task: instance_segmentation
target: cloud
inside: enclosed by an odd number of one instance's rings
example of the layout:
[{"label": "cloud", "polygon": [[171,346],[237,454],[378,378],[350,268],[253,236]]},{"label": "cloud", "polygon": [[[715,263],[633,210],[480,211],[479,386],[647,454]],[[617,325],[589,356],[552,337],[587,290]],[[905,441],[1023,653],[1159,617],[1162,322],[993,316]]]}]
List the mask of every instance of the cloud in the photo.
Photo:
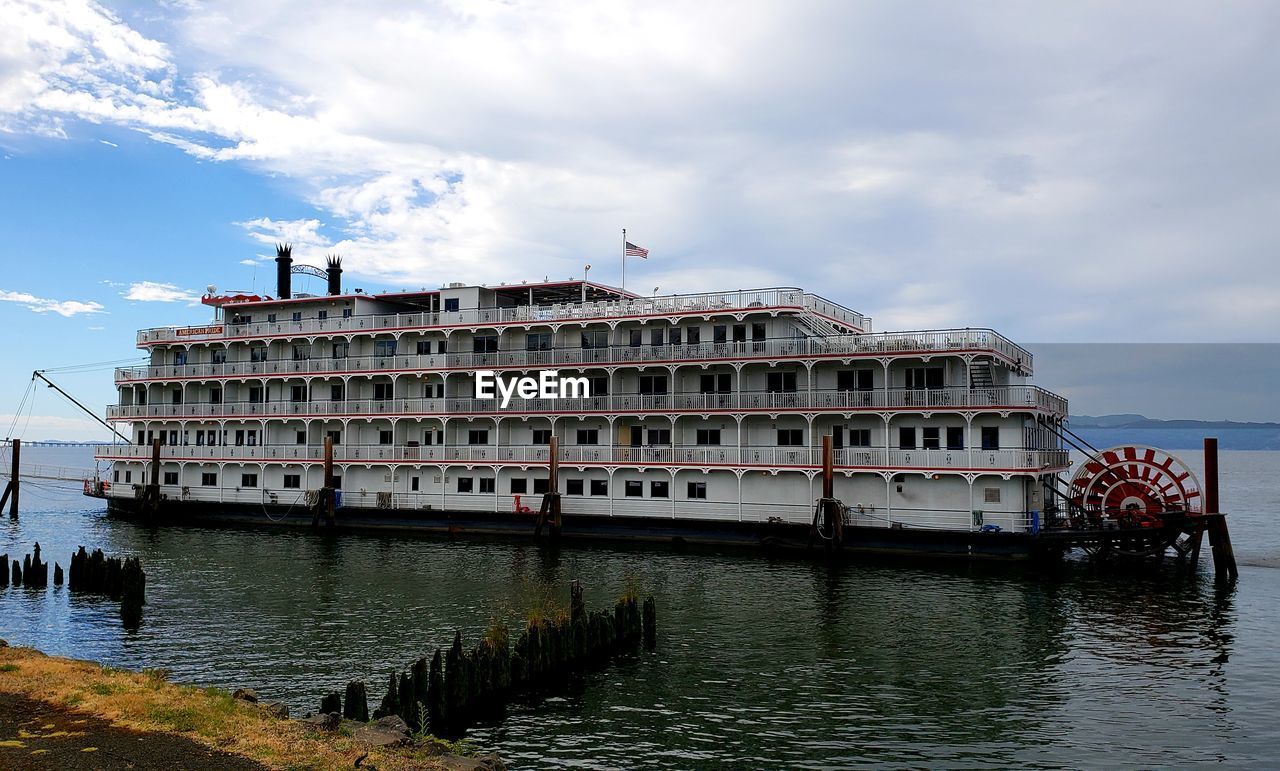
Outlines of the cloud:
[{"label": "cloud", "polygon": [[190,290],[181,289],[175,285],[150,281],[142,281],[130,284],[128,288],[121,296],[126,300],[146,302],[181,302],[198,303],[201,298],[198,294]]},{"label": "cloud", "polygon": [[44,313],[51,312],[66,317],[70,317],[80,314],[91,314],[104,313],[103,305],[93,301],[57,300],[37,297],[28,293],[0,290],[0,301],[17,303],[37,313]]},{"label": "cloud", "polygon": [[107,140],[98,139],[99,143],[114,148],[118,148],[118,144]]},{"label": "cloud", "polygon": [[578,274],[588,260],[598,281],[616,281],[620,227],[653,252],[630,276],[635,287],[694,292],[761,280],[808,286],[875,316],[877,327],[990,325],[1028,339],[1273,339],[1280,331],[1271,223],[1280,158],[1270,151],[1280,120],[1280,97],[1268,79],[1280,55],[1260,31],[1273,28],[1280,12],[1264,3],[1186,7],[1140,1],[1116,8],[1084,5],[907,5],[816,2],[605,3],[379,3],[314,9],[295,0],[176,4],[137,24],[90,2],[15,4],[0,44],[0,130],[65,137],[83,122],[128,128],[208,162],[236,163],[282,180],[320,216],[284,220],[269,210],[240,224],[254,244],[290,240],[305,262],[336,250],[353,276],[406,286]]}]

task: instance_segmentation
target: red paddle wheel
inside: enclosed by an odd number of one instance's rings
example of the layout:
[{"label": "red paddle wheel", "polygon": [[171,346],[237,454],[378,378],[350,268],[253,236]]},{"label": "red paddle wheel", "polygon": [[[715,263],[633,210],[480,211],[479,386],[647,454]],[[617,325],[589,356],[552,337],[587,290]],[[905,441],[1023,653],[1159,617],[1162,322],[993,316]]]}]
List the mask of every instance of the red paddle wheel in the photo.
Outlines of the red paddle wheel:
[{"label": "red paddle wheel", "polygon": [[1070,499],[1076,509],[1092,519],[1108,518],[1127,525],[1156,528],[1163,526],[1170,515],[1199,514],[1202,510],[1202,495],[1199,481],[1186,463],[1169,453],[1152,447],[1132,445],[1109,448],[1085,461],[1077,470],[1070,483]]}]

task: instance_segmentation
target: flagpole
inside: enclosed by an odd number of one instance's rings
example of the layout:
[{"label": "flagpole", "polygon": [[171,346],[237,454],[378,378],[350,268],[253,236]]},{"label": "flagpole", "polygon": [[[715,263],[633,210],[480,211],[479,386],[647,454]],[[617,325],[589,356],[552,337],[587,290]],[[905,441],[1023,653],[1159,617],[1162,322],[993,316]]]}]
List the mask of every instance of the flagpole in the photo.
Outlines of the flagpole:
[{"label": "flagpole", "polygon": [[621,288],[625,290],[626,272],[626,229],[622,228],[622,273]]}]

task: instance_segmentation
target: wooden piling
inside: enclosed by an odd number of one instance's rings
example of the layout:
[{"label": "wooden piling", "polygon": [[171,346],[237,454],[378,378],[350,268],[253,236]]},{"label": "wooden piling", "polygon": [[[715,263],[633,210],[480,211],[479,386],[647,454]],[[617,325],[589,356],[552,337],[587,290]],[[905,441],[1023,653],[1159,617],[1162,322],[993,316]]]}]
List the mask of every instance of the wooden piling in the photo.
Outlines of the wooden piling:
[{"label": "wooden piling", "polygon": [[1205,515],[1208,521],[1207,527],[1216,578],[1233,581],[1238,578],[1238,570],[1225,516],[1219,511],[1218,444],[1216,437],[1205,437],[1204,442],[1205,493],[1204,501]]},{"label": "wooden piling", "polygon": [[654,599],[651,595],[645,599],[643,606],[642,622],[644,643],[645,649],[652,650],[656,649],[656,607]]},{"label": "wooden piling", "polygon": [[337,692],[331,692],[322,698],[319,710],[319,714],[342,714],[342,700],[341,695]]},{"label": "wooden piling", "polygon": [[11,582],[14,587],[22,586],[23,577],[21,563],[15,559],[12,561]]},{"label": "wooden piling", "polygon": [[324,486],[321,498],[321,504],[324,510],[327,526],[332,527],[336,524],[336,509],[335,476],[333,472],[333,440],[331,436],[326,436],[324,440]]},{"label": "wooden piling", "polygon": [[54,582],[55,586],[61,586],[64,582],[64,573],[63,569],[59,563],[55,562],[54,567]]},{"label": "wooden piling", "polygon": [[0,508],[3,508],[4,500],[8,498],[9,506],[9,516],[11,520],[18,520],[20,484],[20,463],[21,439],[13,439],[11,446],[11,473],[9,482],[3,494],[0,498]]},{"label": "wooden piling", "polygon": [[8,554],[0,555],[0,589],[9,586],[10,580],[9,563]]},{"label": "wooden piling", "polygon": [[352,681],[347,684],[343,701],[343,710],[342,715],[344,719],[353,720],[363,722],[368,722],[369,718],[366,687],[364,681]]},{"label": "wooden piling", "polygon": [[373,716],[374,720],[391,715],[399,715],[400,711],[398,696],[398,688],[397,673],[393,670],[389,677],[388,691],[382,700],[380,706],[374,711]]},{"label": "wooden piling", "polygon": [[535,538],[540,537],[544,526],[548,526],[552,540],[558,540],[561,534],[562,519],[561,510],[561,500],[558,481],[558,437],[552,436],[549,441],[548,448],[548,491],[543,497],[535,527]]}]

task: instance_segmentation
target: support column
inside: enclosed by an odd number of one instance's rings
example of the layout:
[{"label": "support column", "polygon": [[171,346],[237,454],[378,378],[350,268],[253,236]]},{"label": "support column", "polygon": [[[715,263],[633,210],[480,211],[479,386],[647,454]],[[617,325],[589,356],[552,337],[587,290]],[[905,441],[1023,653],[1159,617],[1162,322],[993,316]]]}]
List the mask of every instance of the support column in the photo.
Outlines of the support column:
[{"label": "support column", "polygon": [[[10,519],[16,521],[18,516],[20,481],[20,461],[21,439],[13,439],[11,446],[11,477],[0,499],[0,510],[7,499],[10,507],[9,512]],[[7,564],[4,569],[8,569]]]}]

